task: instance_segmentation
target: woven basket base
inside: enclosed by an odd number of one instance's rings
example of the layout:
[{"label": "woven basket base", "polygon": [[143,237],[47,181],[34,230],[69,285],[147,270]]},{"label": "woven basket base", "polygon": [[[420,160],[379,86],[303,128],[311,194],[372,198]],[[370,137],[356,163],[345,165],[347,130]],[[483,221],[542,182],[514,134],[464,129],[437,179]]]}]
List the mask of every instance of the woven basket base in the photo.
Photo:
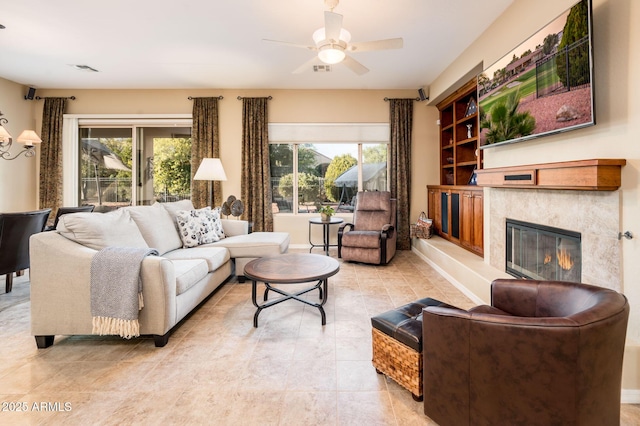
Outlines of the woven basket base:
[{"label": "woven basket base", "polygon": [[422,390],[422,354],[396,340],[374,328],[372,329],[373,355],[372,363],[376,369],[392,379],[408,390],[415,396],[421,397],[423,393]]}]

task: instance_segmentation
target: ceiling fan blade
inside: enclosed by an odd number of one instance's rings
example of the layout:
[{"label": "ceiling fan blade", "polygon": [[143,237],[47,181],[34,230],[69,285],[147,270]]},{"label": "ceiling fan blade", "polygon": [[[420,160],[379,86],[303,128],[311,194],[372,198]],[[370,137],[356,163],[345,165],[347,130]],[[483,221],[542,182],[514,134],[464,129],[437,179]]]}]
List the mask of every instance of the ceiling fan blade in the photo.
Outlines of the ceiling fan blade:
[{"label": "ceiling fan blade", "polygon": [[370,70],[367,68],[359,62],[347,55],[343,61],[342,62],[342,63],[354,72],[359,75],[361,75],[366,74]]},{"label": "ceiling fan blade", "polygon": [[307,61],[297,68],[291,73],[295,74],[299,74],[308,71],[315,65],[321,64],[322,63],[317,56],[314,56],[314,57]]},{"label": "ceiling fan blade", "polygon": [[367,42],[351,43],[347,49],[354,52],[360,52],[380,50],[399,49],[403,47],[403,38],[394,38],[391,39],[372,41]]},{"label": "ceiling fan blade", "polygon": [[339,14],[327,11],[325,11],[325,38],[328,40],[336,40],[336,41],[340,39],[340,34],[342,27],[343,16]]},{"label": "ceiling fan blade", "polygon": [[312,46],[299,44],[295,43],[266,39],[262,39],[262,41],[269,43],[282,45],[291,47],[302,48],[313,51],[317,50],[316,46]]}]

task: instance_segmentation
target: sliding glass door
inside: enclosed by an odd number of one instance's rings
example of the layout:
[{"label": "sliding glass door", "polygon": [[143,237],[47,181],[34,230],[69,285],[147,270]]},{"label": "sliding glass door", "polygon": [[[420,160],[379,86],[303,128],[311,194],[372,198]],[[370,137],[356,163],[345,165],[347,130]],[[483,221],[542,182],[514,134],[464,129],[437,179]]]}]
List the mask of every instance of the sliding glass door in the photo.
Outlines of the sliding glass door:
[{"label": "sliding glass door", "polygon": [[103,211],[132,204],[132,141],[132,128],[81,128],[80,133],[80,186],[80,201],[83,205],[88,204],[96,206],[96,210]]},{"label": "sliding glass door", "polygon": [[156,201],[165,202],[191,198],[191,143],[190,128],[162,127],[137,127],[137,134],[138,145],[137,154],[138,171],[137,178],[137,204],[152,204]]},{"label": "sliding glass door", "polygon": [[191,127],[140,125],[132,124],[115,126],[103,125],[80,125],[78,131],[78,149],[79,173],[78,192],[79,204],[90,204],[96,206],[96,211],[110,211],[123,206],[152,204],[156,201],[172,201],[191,198],[190,177]]}]

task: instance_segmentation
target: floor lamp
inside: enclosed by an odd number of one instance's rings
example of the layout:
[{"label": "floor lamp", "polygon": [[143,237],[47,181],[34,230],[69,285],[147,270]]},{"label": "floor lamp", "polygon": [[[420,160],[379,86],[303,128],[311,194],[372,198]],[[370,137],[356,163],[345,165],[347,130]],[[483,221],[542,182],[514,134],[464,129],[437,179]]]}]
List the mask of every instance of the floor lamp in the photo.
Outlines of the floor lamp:
[{"label": "floor lamp", "polygon": [[219,158],[204,158],[194,176],[193,180],[205,180],[209,181],[208,186],[208,203],[211,207],[212,201],[211,181],[226,181],[227,179],[223,166]]}]

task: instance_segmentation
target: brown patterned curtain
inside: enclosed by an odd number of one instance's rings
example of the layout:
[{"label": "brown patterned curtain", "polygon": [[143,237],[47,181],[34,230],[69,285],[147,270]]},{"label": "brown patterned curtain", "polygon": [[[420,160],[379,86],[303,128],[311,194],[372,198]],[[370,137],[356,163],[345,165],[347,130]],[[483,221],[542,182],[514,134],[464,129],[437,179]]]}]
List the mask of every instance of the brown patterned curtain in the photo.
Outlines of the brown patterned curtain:
[{"label": "brown patterned curtain", "polygon": [[[218,98],[208,97],[193,98],[193,112],[191,160],[191,175],[192,181],[191,198],[195,208],[200,208],[208,206],[211,199],[214,206],[219,206],[223,203],[222,196],[221,182],[217,181],[209,182],[210,181],[192,180],[203,158],[219,158],[218,113]],[[211,187],[211,194],[208,192]]]},{"label": "brown patterned curtain", "polygon": [[67,98],[48,98],[44,99],[44,106],[42,120],[41,138],[43,142],[40,147],[40,167],[39,190],[39,205],[41,209],[48,208],[52,209],[50,217],[55,217],[58,208],[62,205],[63,190],[62,173],[62,143],[63,117],[66,106]]},{"label": "brown patterned curtain", "polygon": [[267,106],[268,98],[243,98],[243,115],[242,120],[243,124],[242,147],[242,198],[245,203],[245,211],[242,217],[253,222],[253,231],[273,232],[273,217],[271,203],[272,197],[270,181],[269,141],[268,136],[268,111]]},{"label": "brown patterned curtain", "polygon": [[411,248],[410,231],[410,216],[411,172],[411,149],[413,106],[414,99],[390,99],[390,172],[390,188],[392,196],[397,199],[397,248],[401,250],[407,250]]}]

